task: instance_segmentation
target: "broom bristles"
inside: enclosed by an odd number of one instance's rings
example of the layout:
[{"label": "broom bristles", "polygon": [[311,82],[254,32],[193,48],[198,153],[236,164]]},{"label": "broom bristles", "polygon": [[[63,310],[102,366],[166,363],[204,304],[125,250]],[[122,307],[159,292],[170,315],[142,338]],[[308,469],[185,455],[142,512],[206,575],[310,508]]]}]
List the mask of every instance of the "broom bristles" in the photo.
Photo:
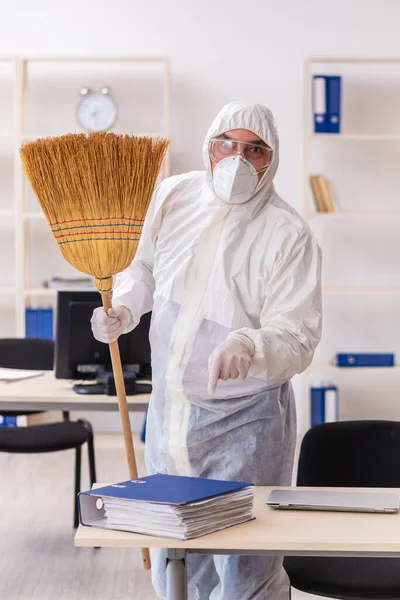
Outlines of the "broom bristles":
[{"label": "broom bristles", "polygon": [[93,134],[73,134],[38,140],[21,146],[21,155],[24,168],[34,192],[49,223],[58,246],[65,259],[77,269],[94,277],[99,291],[109,291],[112,286],[112,276],[128,267],[134,258],[146,214],[169,141],[162,138],[140,137],[107,133]]}]

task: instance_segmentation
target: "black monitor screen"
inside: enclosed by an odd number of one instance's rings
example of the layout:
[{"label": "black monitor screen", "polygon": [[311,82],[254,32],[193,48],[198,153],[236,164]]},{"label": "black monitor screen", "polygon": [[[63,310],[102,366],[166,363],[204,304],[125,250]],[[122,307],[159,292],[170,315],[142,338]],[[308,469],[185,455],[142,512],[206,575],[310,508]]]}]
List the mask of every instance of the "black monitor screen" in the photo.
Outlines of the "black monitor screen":
[{"label": "black monitor screen", "polygon": [[[91,329],[90,321],[94,308],[101,306],[101,297],[98,291],[59,291],[57,298],[57,315],[55,349],[55,378],[78,379],[95,376],[96,369],[103,367],[109,368],[111,364],[108,344],[101,343],[94,338]],[[149,338],[149,332],[151,313],[142,316],[140,323],[134,330],[127,334],[120,336],[118,342],[123,366],[139,366],[145,370],[149,369],[151,360]]]}]

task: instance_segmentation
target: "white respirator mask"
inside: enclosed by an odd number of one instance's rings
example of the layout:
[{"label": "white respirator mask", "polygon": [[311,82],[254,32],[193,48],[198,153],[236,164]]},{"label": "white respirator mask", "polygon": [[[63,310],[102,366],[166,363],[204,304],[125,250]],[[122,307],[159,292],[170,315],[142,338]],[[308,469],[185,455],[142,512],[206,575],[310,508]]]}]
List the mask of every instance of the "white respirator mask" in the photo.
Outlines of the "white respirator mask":
[{"label": "white respirator mask", "polygon": [[258,174],[252,164],[240,155],[236,155],[222,159],[215,165],[213,173],[213,185],[215,194],[219,199],[232,204],[239,204],[247,202],[253,196],[258,184]]}]

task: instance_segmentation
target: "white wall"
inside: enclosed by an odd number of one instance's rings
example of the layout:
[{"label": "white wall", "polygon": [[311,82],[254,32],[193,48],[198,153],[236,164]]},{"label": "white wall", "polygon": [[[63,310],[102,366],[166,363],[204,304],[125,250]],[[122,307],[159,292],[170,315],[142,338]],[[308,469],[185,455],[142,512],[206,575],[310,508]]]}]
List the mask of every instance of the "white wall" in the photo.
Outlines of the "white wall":
[{"label": "white wall", "polygon": [[[233,99],[244,99],[266,103],[276,115],[281,141],[281,162],[276,181],[278,192],[295,207],[301,210],[302,192],[303,128],[303,68],[305,58],[312,55],[400,56],[400,40],[398,26],[400,19],[400,3],[395,0],[337,0],[330,2],[319,0],[201,0],[154,0],[148,3],[142,0],[96,1],[74,0],[64,3],[47,0],[28,1],[14,0],[4,1],[0,25],[0,56],[40,56],[167,55],[171,61],[172,91],[172,169],[174,173],[202,167],[201,144],[209,123],[222,105]],[[370,400],[371,411],[364,411],[367,416],[373,413],[374,399]],[[392,342],[382,340],[382,348],[388,348]],[[372,234],[376,240],[375,232],[382,225],[372,226]],[[376,173],[370,172],[366,176],[376,179]],[[371,314],[378,316],[374,305]]]}]

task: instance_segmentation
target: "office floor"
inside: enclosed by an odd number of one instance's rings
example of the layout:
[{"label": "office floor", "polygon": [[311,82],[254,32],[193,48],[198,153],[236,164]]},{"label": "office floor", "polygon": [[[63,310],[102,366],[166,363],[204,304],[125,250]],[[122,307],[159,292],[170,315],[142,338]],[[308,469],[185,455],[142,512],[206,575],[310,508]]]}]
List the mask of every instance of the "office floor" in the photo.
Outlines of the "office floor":
[{"label": "office floor", "polygon": [[[8,600],[157,600],[151,586],[150,575],[141,568],[140,553],[135,550],[123,549],[99,549],[73,548],[72,514],[74,457],[73,451],[38,455],[16,455],[0,454],[0,599]],[[97,465],[97,477],[99,481],[120,481],[126,479],[125,459],[122,437],[117,434],[98,434],[95,441]],[[143,475],[143,444],[136,443],[139,473]],[[314,599],[318,597],[294,592],[292,596],[293,600]],[[86,453],[83,468],[83,487],[88,488]]]}]

